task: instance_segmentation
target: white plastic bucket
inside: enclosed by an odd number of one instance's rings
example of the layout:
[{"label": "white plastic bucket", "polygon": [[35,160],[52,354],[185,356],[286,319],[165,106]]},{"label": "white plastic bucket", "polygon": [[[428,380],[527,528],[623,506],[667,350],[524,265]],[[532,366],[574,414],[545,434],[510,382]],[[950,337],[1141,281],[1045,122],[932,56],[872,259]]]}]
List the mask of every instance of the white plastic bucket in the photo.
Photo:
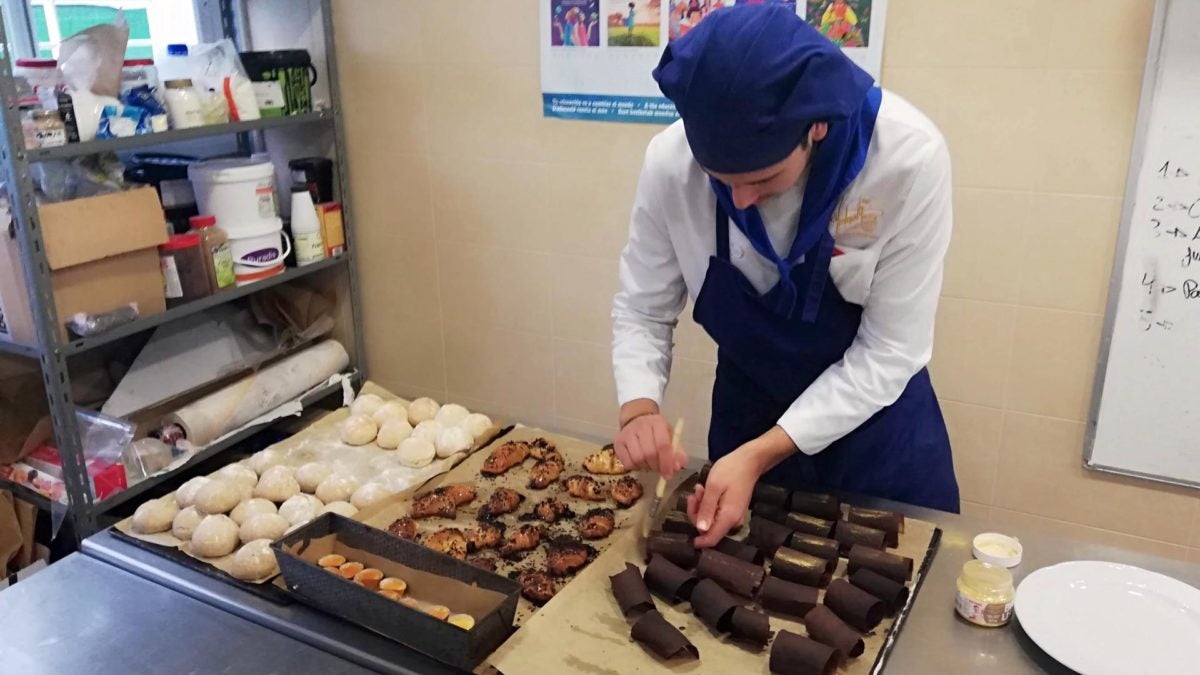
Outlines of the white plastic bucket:
[{"label": "white plastic bucket", "polygon": [[188,174],[193,187],[199,212],[215,216],[219,225],[232,237],[240,230],[249,231],[278,220],[279,214],[276,194],[274,165],[268,161],[242,158],[203,161],[189,166]]},{"label": "white plastic bucket", "polygon": [[282,221],[276,217],[270,224],[253,227],[242,227],[228,232],[237,286],[243,286],[272,277],[284,271],[284,261],[291,251],[291,241],[282,233]]}]

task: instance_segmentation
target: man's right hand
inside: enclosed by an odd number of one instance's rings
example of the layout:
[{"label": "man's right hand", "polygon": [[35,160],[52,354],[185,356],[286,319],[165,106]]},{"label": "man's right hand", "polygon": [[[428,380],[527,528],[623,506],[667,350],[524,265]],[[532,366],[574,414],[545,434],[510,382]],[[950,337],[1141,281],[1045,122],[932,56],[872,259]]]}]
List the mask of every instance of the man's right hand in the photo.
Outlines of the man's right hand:
[{"label": "man's right hand", "polygon": [[624,466],[633,469],[648,468],[669,479],[687,463],[687,456],[682,450],[676,451],[672,443],[672,429],[655,402],[645,399],[639,399],[625,404],[621,410],[622,428],[614,442],[614,450]]}]

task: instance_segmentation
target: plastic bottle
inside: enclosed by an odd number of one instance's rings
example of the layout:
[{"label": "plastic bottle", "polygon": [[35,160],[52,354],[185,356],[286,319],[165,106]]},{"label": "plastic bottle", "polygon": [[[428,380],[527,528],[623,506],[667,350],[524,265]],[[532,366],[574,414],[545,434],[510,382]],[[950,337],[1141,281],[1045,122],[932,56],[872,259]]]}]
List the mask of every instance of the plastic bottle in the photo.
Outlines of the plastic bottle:
[{"label": "plastic bottle", "polygon": [[297,266],[303,266],[326,258],[320,222],[310,193],[305,185],[293,186],[291,209],[291,228],[296,254]]},{"label": "plastic bottle", "polygon": [[217,226],[215,215],[198,215],[188,218],[192,233],[198,234],[201,238],[201,245],[205,254],[205,265],[209,276],[210,288],[212,293],[234,285],[236,281],[231,248],[228,242],[228,235],[223,229]]}]

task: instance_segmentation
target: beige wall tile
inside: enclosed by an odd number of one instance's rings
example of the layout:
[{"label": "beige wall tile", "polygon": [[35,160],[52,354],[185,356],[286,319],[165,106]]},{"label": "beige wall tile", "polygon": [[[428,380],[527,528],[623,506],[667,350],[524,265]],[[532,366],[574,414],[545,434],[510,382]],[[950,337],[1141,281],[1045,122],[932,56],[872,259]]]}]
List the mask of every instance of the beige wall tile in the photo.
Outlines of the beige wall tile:
[{"label": "beige wall tile", "polygon": [[[446,365],[441,322],[422,320],[395,312],[379,311],[366,311],[363,320],[363,332],[370,378],[398,395],[408,396],[425,394],[431,396],[440,395],[444,400],[447,388]],[[364,294],[365,307],[380,307],[380,304],[371,304],[370,297]]]},{"label": "beige wall tile", "polygon": [[557,432],[566,434],[601,445],[611,444],[619,431],[616,424],[608,425],[599,425],[584,421],[562,416],[557,416],[551,429]]},{"label": "beige wall tile", "polygon": [[1087,471],[1082,464],[1084,423],[1016,413],[1006,413],[1003,431],[996,488],[995,506],[1169,543],[1182,546],[1188,543],[1190,522],[1195,512],[1195,496],[1188,490],[1155,485],[1142,481],[1120,478]]},{"label": "beige wall tile", "polygon": [[1012,306],[977,301],[943,297],[939,303],[934,351],[930,369],[937,392],[940,398],[999,408],[1004,406],[1006,399],[1006,380],[1012,348],[1012,340],[1016,311]]},{"label": "beige wall tile", "polygon": [[617,420],[619,411],[612,372],[610,351],[607,345],[556,339],[553,343],[555,374],[556,415],[584,421],[600,426],[611,425]]},{"label": "beige wall tile", "polygon": [[426,97],[414,95],[421,87],[426,66],[378,61],[373,57],[365,63],[342,65],[341,70],[344,74],[338,83],[343,93],[346,137],[349,149],[380,155],[383,160],[395,161],[395,154],[413,155],[426,153],[430,147]]},{"label": "beige wall tile", "polygon": [[543,117],[539,122],[538,131],[545,144],[545,151],[550,161],[563,164],[604,167],[633,178],[629,190],[607,196],[614,198],[625,199],[632,206],[632,187],[641,168],[647,147],[653,136],[665,130],[662,125],[590,122],[586,123],[575,121]]},{"label": "beige wall tile", "polygon": [[1200,498],[1197,498],[1193,510],[1193,514],[1191,522],[1191,537],[1188,545],[1195,548],[1200,548]]},{"label": "beige wall tile", "polygon": [[674,352],[675,356],[711,363],[716,363],[717,357],[717,345],[703,328],[693,320],[693,306],[690,300],[679,316],[679,321],[674,334],[675,345]]},{"label": "beige wall tile", "polygon": [[546,216],[553,251],[560,254],[597,257],[614,264],[628,240],[629,225],[638,173],[600,165],[554,163],[547,171],[543,188],[548,202]]},{"label": "beige wall tile", "polygon": [[548,170],[545,164],[477,160],[435,155],[430,158],[433,197],[436,211],[436,235],[439,239],[547,252],[550,248],[552,226],[547,216],[544,188]]},{"label": "beige wall tile", "polygon": [[537,132],[542,112],[537,67],[524,65],[452,64],[439,63],[424,68],[423,88],[428,111],[429,147],[432,152],[451,156],[520,161],[538,161],[544,159],[543,143]]},{"label": "beige wall tile", "polygon": [[940,127],[947,140],[953,163],[953,179],[955,186],[1018,190],[1027,190],[1034,187],[1032,164],[1037,164],[1045,151],[1035,141],[1031,129],[1036,125],[1057,128],[1061,126],[1054,120],[1070,118],[1035,118],[1034,96],[1040,93],[1036,72],[1027,70],[966,68],[939,70],[939,82],[946,89],[944,108]]},{"label": "beige wall tile", "polygon": [[[418,155],[387,155],[373,149],[368,138],[361,143],[350,141],[347,146],[352,202],[353,233],[360,240],[374,235],[432,237],[434,232],[433,205],[428,159]],[[387,176],[385,187],[378,185],[383,176]]]},{"label": "beige wall tile", "polygon": [[616,260],[559,254],[553,255],[553,273],[543,283],[552,295],[553,309],[553,333],[555,337],[608,345],[612,339],[611,309],[613,297],[618,287]]},{"label": "beige wall tile", "polygon": [[1009,409],[1018,411],[1080,421],[1085,420],[1091,400],[1091,390],[1103,318],[1097,315],[1022,307],[1017,309],[1012,361],[1007,387]]},{"label": "beige wall tile", "polygon": [[713,385],[715,381],[715,366],[711,363],[683,358],[674,358],[672,365],[671,375],[663,407],[664,414],[672,424],[680,417],[685,418],[684,444],[689,455],[702,458],[707,456],[707,446],[708,428],[711,415],[711,398]]},{"label": "beige wall tile", "polygon": [[333,8],[335,39],[340,76],[344,78],[353,70],[393,63],[416,64],[423,62],[424,27],[416,10],[420,0],[392,0],[382,3],[377,0],[340,0],[331,4]]},{"label": "beige wall tile", "polygon": [[423,0],[417,4],[417,14],[424,30],[423,52],[428,63],[495,63],[529,65],[537,65],[539,56],[539,4],[531,2],[496,2],[492,0],[466,0],[451,2],[440,0]]},{"label": "beige wall tile", "polygon": [[439,289],[435,245],[431,240],[414,237],[404,238],[392,234],[382,228],[361,228],[362,233],[357,242],[356,253],[360,270],[389,270],[390,274],[382,275],[372,274],[364,275],[360,287],[367,316],[371,318],[378,314],[405,320],[439,321],[442,313],[442,300]]},{"label": "beige wall tile", "polygon": [[914,105],[938,125],[945,113],[945,98],[949,92],[941,81],[941,74],[937,69],[928,67],[891,67],[885,65],[880,80],[881,86],[897,94]]},{"label": "beige wall tile", "polygon": [[509,327],[547,336],[551,334],[551,281],[554,269],[554,259],[550,255],[522,250],[470,244],[442,240],[437,245],[437,264],[443,314],[448,323],[475,324],[477,330],[485,331],[491,327]]},{"label": "beige wall tile", "polygon": [[518,422],[525,425],[546,429],[552,429],[555,423],[552,411],[547,409],[540,409],[536,410],[524,407],[520,403],[511,400],[497,401],[477,399],[469,397],[460,396],[452,399],[448,399],[463,405],[473,412],[482,412],[489,415],[495,421],[510,425]]},{"label": "beige wall tile", "polygon": [[1020,282],[1018,271],[1023,252],[1031,246],[1028,236],[1032,213],[1032,196],[1027,193],[959,187],[954,190],[954,226],[951,244],[946,259],[942,294],[947,296],[1010,303],[1016,301]]},{"label": "beige wall tile", "polygon": [[992,525],[999,531],[1028,530],[1059,537],[1098,544],[1179,560],[1185,560],[1191,549],[1161,541],[1063,521],[1005,509],[996,508],[992,510]]},{"label": "beige wall tile", "polygon": [[489,403],[489,407],[502,411],[518,420],[537,419],[552,421],[554,404],[554,363],[551,338],[547,335],[496,327],[482,330],[471,324],[447,324],[445,332],[446,377],[448,394],[453,399],[470,399]]},{"label": "beige wall tile", "polygon": [[952,62],[955,66],[992,67],[1027,67],[1039,65],[1045,52],[1044,38],[1039,28],[1044,19],[1040,12],[1041,4],[1034,0],[1007,0],[1000,6],[989,0],[907,0],[903,4],[889,6],[885,46],[885,64],[896,67],[941,66]]},{"label": "beige wall tile", "polygon": [[1153,11],[1155,3],[1147,0],[1065,0],[1057,2],[1040,3],[1038,21],[1045,34],[1045,66],[1053,68],[1120,68],[1141,67],[1145,60]]},{"label": "beige wall tile", "polygon": [[948,429],[953,452],[955,471],[958,481],[961,499],[987,505],[993,504],[994,492],[1004,415],[1003,410],[943,400],[941,405]]},{"label": "beige wall tile", "polygon": [[1029,216],[1030,225],[1020,247],[1022,260],[1019,266],[1020,304],[1095,313],[1104,312],[1121,214],[1121,200],[1117,198],[1068,195],[1035,194]]},{"label": "beige wall tile", "polygon": [[991,516],[993,510],[991,506],[972,501],[962,500],[960,503],[960,514],[965,517],[970,518],[985,526],[990,524]]},{"label": "beige wall tile", "polygon": [[1189,548],[1188,551],[1188,561],[1195,563],[1200,563],[1200,548]]}]

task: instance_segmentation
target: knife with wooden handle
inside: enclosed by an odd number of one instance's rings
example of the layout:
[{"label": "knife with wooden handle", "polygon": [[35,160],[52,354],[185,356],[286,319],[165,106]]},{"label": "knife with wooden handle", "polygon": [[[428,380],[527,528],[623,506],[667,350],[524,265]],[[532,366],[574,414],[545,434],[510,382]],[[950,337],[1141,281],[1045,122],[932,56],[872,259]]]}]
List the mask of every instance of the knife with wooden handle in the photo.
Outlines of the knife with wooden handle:
[{"label": "knife with wooden handle", "polygon": [[[642,538],[648,537],[652,524],[660,506],[666,490],[666,478],[660,474],[657,481],[654,495],[650,505],[643,517]],[[684,425],[684,418],[679,418],[675,425],[672,436],[672,447],[678,453],[682,448],[681,442]]]}]

